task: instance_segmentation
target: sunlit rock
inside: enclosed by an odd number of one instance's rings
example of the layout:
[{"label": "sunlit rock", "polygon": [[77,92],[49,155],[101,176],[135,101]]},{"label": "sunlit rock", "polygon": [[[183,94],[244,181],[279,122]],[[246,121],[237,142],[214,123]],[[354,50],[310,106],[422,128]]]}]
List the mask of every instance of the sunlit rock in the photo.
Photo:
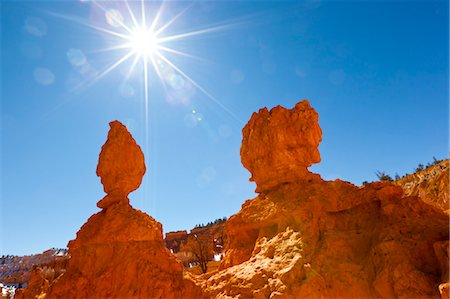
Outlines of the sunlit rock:
[{"label": "sunlit rock", "polygon": [[[90,218],[69,244],[70,259],[66,272],[48,286],[37,271],[31,279],[33,287],[20,291],[21,295],[28,290],[29,297],[50,298],[315,298],[433,298],[448,298],[449,230],[449,214],[443,203],[448,203],[448,176],[437,174],[418,181],[421,189],[416,193],[414,183],[407,188],[387,182],[376,182],[360,187],[341,180],[325,181],[318,175],[309,172],[307,168],[321,159],[317,148],[322,138],[317,114],[307,101],[301,101],[292,110],[277,106],[271,110],[263,109],[254,114],[243,130],[241,153],[242,163],[251,173],[259,195],[243,204],[241,210],[225,222],[224,236],[226,253],[219,270],[197,276],[185,272],[179,260],[163,246],[162,225],[146,214],[131,207],[127,195],[138,188],[145,172],[144,158],[141,150],[124,126],[118,122],[112,122],[107,141],[101,150],[97,172],[101,178],[107,196],[98,205],[103,209]],[[172,236],[178,242],[187,232]]]},{"label": "sunlit rock", "polygon": [[144,155],[131,135],[120,122],[115,121],[110,124],[110,129],[107,140],[101,151],[97,171],[108,194],[98,205],[104,209],[90,218],[77,233],[76,239],[69,242],[70,259],[65,273],[52,284],[48,290],[45,298],[202,298],[202,291],[190,280],[185,278],[183,265],[164,247],[161,224],[146,214],[131,207],[127,198],[128,193],[138,188],[145,172]]},{"label": "sunlit rock", "polygon": [[[236,297],[244,293],[244,297],[265,298],[438,298],[447,291],[448,273],[448,214],[415,196],[404,196],[402,188],[387,182],[374,182],[362,188],[341,180],[325,181],[317,175],[308,172],[307,167],[321,160],[317,149],[321,136],[317,114],[305,100],[290,109],[276,107],[271,110],[263,109],[254,114],[244,129],[241,156],[243,164],[252,174],[251,180],[256,182],[259,195],[243,204],[241,210],[230,218],[225,225],[226,243],[226,253],[219,272],[207,277],[206,287],[214,297],[221,298]],[[287,234],[294,236],[287,244],[279,238]],[[274,253],[261,258],[261,251]],[[285,252],[282,258],[276,253],[281,250]],[[291,266],[278,267],[280,263]],[[287,253],[299,252],[295,256]]]},{"label": "sunlit rock", "polygon": [[97,168],[97,174],[100,178],[107,196],[97,203],[98,207],[105,208],[116,202],[121,200],[128,201],[127,197],[129,193],[137,189],[140,185],[146,170],[143,152],[142,151],[124,125],[117,121],[110,122],[110,129],[106,143],[102,147]]},{"label": "sunlit rock", "polygon": [[262,192],[284,183],[294,182],[309,173],[307,169],[311,164],[320,162],[320,155],[318,148],[321,138],[322,132],[318,122],[318,113],[310,106],[309,101],[305,100],[296,104],[293,110],[278,106],[270,110],[264,108],[253,114],[251,118],[243,130],[243,139],[241,149],[241,159],[243,164],[252,174],[251,180],[257,183],[256,192]]}]

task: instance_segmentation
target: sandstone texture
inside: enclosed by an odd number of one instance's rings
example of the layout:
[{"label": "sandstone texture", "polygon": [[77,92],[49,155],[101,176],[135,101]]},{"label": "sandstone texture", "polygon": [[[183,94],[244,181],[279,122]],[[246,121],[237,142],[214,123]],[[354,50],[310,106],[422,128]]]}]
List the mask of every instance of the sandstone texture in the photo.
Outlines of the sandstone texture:
[{"label": "sandstone texture", "polygon": [[105,208],[118,201],[122,200],[126,201],[129,193],[137,189],[141,183],[146,170],[143,152],[142,151],[124,125],[117,121],[110,122],[110,129],[106,143],[102,147],[97,168],[97,174],[101,179],[104,189],[107,194],[105,198],[98,202],[98,207]]},{"label": "sandstone texture", "polygon": [[[97,170],[108,196],[97,204],[102,210],[90,218],[69,244],[70,259],[65,273],[51,283],[37,270],[33,273],[29,287],[19,292],[21,297],[28,291],[29,298],[295,298],[449,298],[449,246],[448,171],[437,171],[431,175],[422,174],[401,183],[375,182],[360,187],[341,180],[325,181],[318,175],[308,171],[309,166],[320,161],[318,146],[321,140],[321,131],[317,114],[307,101],[303,100],[290,110],[279,106],[269,110],[265,108],[254,114],[243,130],[241,153],[242,164],[251,172],[251,180],[257,183],[258,196],[244,203],[240,211],[229,219],[219,231],[225,241],[225,256],[218,270],[201,275],[194,275],[185,271],[179,260],[164,247],[161,224],[146,214],[130,207],[127,194],[139,187],[145,168],[142,152],[124,126],[117,122],[112,123],[107,142],[102,149]],[[167,235],[166,243],[176,249],[189,234],[183,231]],[[198,235],[209,228],[201,227],[190,232]]]},{"label": "sandstone texture", "polygon": [[449,168],[450,160],[448,159],[422,170],[410,175],[408,175],[397,181],[394,182],[403,188],[405,196],[417,196],[426,203],[433,205],[445,211],[449,211]]},{"label": "sandstone texture", "polygon": [[45,298],[45,295],[49,287],[49,281],[45,277],[44,271],[38,267],[34,267],[31,273],[30,278],[28,285],[25,289],[19,289],[15,294],[14,298],[18,299],[39,298]]},{"label": "sandstone texture", "polygon": [[255,198],[244,203],[241,210],[227,221],[225,228],[226,240],[226,255],[219,272],[205,277],[205,284],[213,297],[296,298],[439,298],[441,289],[445,290],[444,282],[448,282],[448,234],[449,217],[443,210],[422,200],[417,196],[403,196],[403,188],[387,182],[374,182],[362,188],[340,180],[324,181],[317,175],[308,172],[306,167],[320,160],[317,150],[320,137],[317,114],[306,101],[302,101],[291,110],[276,107],[269,111],[262,109],[254,115],[244,129],[241,156],[243,163],[251,173],[260,194]]},{"label": "sandstone texture", "polygon": [[250,181],[256,182],[257,186],[256,192],[262,192],[275,187],[280,184],[294,182],[308,173],[307,168],[313,164],[320,162],[320,154],[317,147],[321,141],[322,131],[318,124],[318,115],[310,105],[308,101],[301,101],[291,110],[278,106],[270,110],[266,108],[260,109],[258,113],[254,113],[243,130],[243,139],[241,149],[241,162],[252,174]]},{"label": "sandstone texture", "polygon": [[[75,240],[70,241],[68,246],[70,257],[66,272],[55,280],[52,284],[43,286],[40,293],[29,287],[25,288],[24,295],[28,290],[31,299],[37,296],[48,298],[203,298],[201,289],[185,276],[182,264],[164,247],[161,224],[146,214],[131,207],[127,195],[140,186],[145,170],[144,157],[141,150],[125,127],[117,121],[110,123],[108,138],[100,154],[97,173],[101,178],[107,197],[98,203],[102,210],[89,218],[78,232]],[[31,281],[40,277],[32,275]]]},{"label": "sandstone texture", "polygon": [[0,259],[0,282],[11,285],[21,286],[30,281],[30,274],[35,266],[42,268],[46,279],[51,282],[53,278],[58,276],[65,271],[65,270],[69,257],[66,249],[50,249],[38,254],[23,256],[2,256]]},{"label": "sandstone texture", "polygon": [[92,216],[77,234],[77,238],[69,243],[69,250],[71,257],[66,273],[50,288],[47,298],[192,298],[201,297],[201,292],[191,281],[184,279],[183,274],[184,269],[181,263],[164,247],[161,224],[146,214],[134,209],[126,201],[121,201]]}]

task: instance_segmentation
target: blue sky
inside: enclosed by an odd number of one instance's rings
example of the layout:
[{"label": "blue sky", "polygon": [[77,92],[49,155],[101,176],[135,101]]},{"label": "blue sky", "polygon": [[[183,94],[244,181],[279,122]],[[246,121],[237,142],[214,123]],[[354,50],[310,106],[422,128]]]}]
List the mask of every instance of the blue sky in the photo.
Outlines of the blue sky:
[{"label": "blue sky", "polygon": [[[253,112],[264,106],[271,107],[278,105],[289,107],[306,97],[318,112],[324,138],[320,146],[322,162],[310,168],[328,180],[339,178],[356,184],[377,179],[374,172],[381,170],[391,174],[410,172],[419,164],[448,156],[448,95],[449,90],[448,5],[447,1],[380,1],[346,2],[312,1],[290,2],[166,2],[161,24],[188,8],[164,33],[166,36],[220,26],[224,28],[167,43],[171,48],[195,55],[198,59],[167,53],[167,57],[211,96],[208,96],[186,78],[168,67],[170,78],[161,79],[150,69],[148,123],[146,127],[142,60],[127,77],[133,59],[128,60],[98,80],[93,79],[128,50],[99,52],[100,49],[117,45],[117,38],[88,26],[120,31],[115,23],[108,22],[102,9],[89,1],[43,2],[1,1],[1,239],[0,254],[27,254],[40,252],[51,247],[65,247],[88,217],[99,210],[95,205],[104,195],[100,181],[95,172],[99,151],[106,138],[109,121],[117,119],[127,125],[146,155],[147,171],[141,188],[130,195],[132,205],[148,213],[163,224],[164,232],[185,229],[237,212],[244,201],[255,196],[253,183],[248,182],[250,174],[240,163],[241,130]],[[122,3],[107,1],[99,3],[108,11],[119,10],[126,24],[130,18]],[[160,3],[146,3],[150,22]],[[131,2],[132,10],[139,12],[138,2]]]}]

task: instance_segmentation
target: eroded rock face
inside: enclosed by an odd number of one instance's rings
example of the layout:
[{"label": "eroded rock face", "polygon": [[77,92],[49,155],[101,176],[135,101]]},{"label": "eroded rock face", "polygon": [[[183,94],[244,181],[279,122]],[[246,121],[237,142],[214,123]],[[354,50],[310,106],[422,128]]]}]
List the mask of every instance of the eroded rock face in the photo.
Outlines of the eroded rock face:
[{"label": "eroded rock face", "polygon": [[422,200],[429,204],[433,205],[445,211],[450,211],[449,208],[449,168],[450,160],[447,159],[423,170],[406,176],[395,182],[394,183],[402,187],[406,196],[417,196]]},{"label": "eroded rock face", "polygon": [[127,203],[122,201],[92,216],[77,234],[77,238],[69,243],[69,250],[71,257],[66,273],[50,289],[47,298],[169,298],[202,297],[201,290],[190,281],[183,278],[183,266],[163,245],[161,224],[146,214],[134,209]]},{"label": "eroded rock face", "polygon": [[[308,172],[306,168],[318,159],[317,146],[320,140],[320,130],[317,123],[317,115],[304,100],[290,110],[278,107],[269,112],[265,109],[254,115],[243,131],[242,162],[251,173],[260,195],[244,203],[241,210],[227,221],[225,231],[227,238],[225,258],[221,266],[222,271],[208,276],[206,286],[215,297],[235,296],[240,292],[249,296],[267,298],[439,298],[440,290],[445,293],[448,280],[448,233],[449,217],[443,210],[429,204],[415,196],[403,196],[402,188],[386,182],[372,183],[365,187],[358,187],[340,180],[324,181],[317,175]],[[292,267],[276,268],[280,261],[276,254],[271,258],[262,259],[259,253],[269,249],[272,240],[278,240],[281,251],[300,253],[281,262]],[[280,237],[291,231],[298,241],[294,245],[280,241]],[[250,263],[252,269],[264,269],[260,271],[248,271]],[[232,279],[236,274],[240,279]],[[299,119],[302,114],[306,119]]]},{"label": "eroded rock face", "polygon": [[[42,298],[55,298],[339,298],[447,298],[449,290],[448,278],[449,250],[449,212],[434,201],[420,198],[422,192],[404,194],[402,187],[386,182],[374,182],[362,188],[341,180],[323,181],[319,175],[308,172],[307,168],[320,160],[318,148],[321,136],[317,113],[303,100],[292,109],[277,107],[270,111],[263,109],[253,115],[243,131],[242,162],[252,174],[252,180],[257,183],[258,196],[244,203],[241,210],[225,223],[226,254],[219,271],[195,277],[183,271],[182,265],[163,245],[161,224],[149,216],[130,207],[127,195],[139,186],[145,169],[142,153],[124,126],[113,121],[108,139],[100,155],[98,172],[108,194],[98,205],[104,209],[91,217],[77,234],[77,238],[69,243],[70,260],[66,272],[49,287],[36,271],[34,287]],[[441,190],[448,190],[448,181],[437,175]],[[121,146],[127,147],[126,158],[115,160],[113,154],[122,155]],[[439,202],[448,202],[448,195],[442,199],[438,194]]]},{"label": "eroded rock face", "polygon": [[243,139],[241,149],[241,159],[243,164],[252,174],[250,180],[256,182],[257,186],[256,193],[271,189],[279,184],[293,182],[308,174],[307,168],[313,164],[320,162],[320,154],[317,147],[321,141],[322,131],[318,124],[318,115],[306,99],[295,105],[294,109],[288,109],[278,106],[270,110],[264,108],[253,114],[250,120],[243,129]]},{"label": "eroded rock face", "polygon": [[141,183],[146,170],[143,152],[142,151],[124,125],[117,121],[110,122],[110,129],[106,143],[102,147],[97,168],[97,174],[100,178],[107,196],[97,203],[98,207],[102,208],[106,208],[116,201],[122,200],[126,200],[129,193],[137,189]]},{"label": "eroded rock face", "polygon": [[208,289],[212,298],[227,298],[227,296],[235,298],[269,298],[272,294],[277,294],[281,295],[291,289],[296,287],[296,279],[306,277],[306,268],[302,262],[303,244],[300,234],[289,228],[270,239],[263,237],[258,239],[250,259],[234,267],[229,268],[209,276],[203,282],[203,288]]},{"label": "eroded rock face", "polygon": [[164,247],[161,224],[146,214],[131,207],[127,195],[140,186],[145,170],[143,153],[130,134],[122,124],[117,121],[111,123],[107,141],[101,151],[97,170],[108,196],[98,203],[103,210],[90,217],[77,234],[76,239],[69,242],[69,254],[71,255],[66,272],[49,287],[46,298],[202,298],[202,291],[190,280],[184,277],[184,269],[181,263]]},{"label": "eroded rock face", "polygon": [[44,273],[42,269],[38,267],[34,267],[30,275],[30,279],[28,282],[28,286],[24,289],[19,289],[15,294],[14,298],[18,299],[39,298],[43,298],[49,287],[49,281],[45,277]]}]

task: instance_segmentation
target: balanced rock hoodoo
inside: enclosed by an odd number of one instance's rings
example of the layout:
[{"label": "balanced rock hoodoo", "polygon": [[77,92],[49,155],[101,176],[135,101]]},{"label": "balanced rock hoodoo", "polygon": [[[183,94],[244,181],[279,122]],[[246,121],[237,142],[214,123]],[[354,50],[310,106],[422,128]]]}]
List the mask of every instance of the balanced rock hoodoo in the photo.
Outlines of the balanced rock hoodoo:
[{"label": "balanced rock hoodoo", "polygon": [[110,129],[107,140],[101,151],[97,170],[107,196],[97,204],[104,209],[90,218],[79,231],[75,240],[69,242],[69,252],[71,256],[66,272],[49,288],[46,298],[202,298],[202,291],[191,281],[184,277],[182,264],[163,246],[162,225],[146,214],[131,207],[127,195],[138,188],[145,172],[144,156],[140,148],[126,128],[118,120],[110,123]]},{"label": "balanced rock hoodoo", "polygon": [[142,151],[124,125],[117,121],[110,122],[110,129],[106,143],[102,147],[97,168],[97,174],[101,179],[106,195],[102,200],[97,203],[97,207],[106,208],[116,201],[126,200],[129,193],[136,190],[140,185],[146,170],[143,152]]}]

